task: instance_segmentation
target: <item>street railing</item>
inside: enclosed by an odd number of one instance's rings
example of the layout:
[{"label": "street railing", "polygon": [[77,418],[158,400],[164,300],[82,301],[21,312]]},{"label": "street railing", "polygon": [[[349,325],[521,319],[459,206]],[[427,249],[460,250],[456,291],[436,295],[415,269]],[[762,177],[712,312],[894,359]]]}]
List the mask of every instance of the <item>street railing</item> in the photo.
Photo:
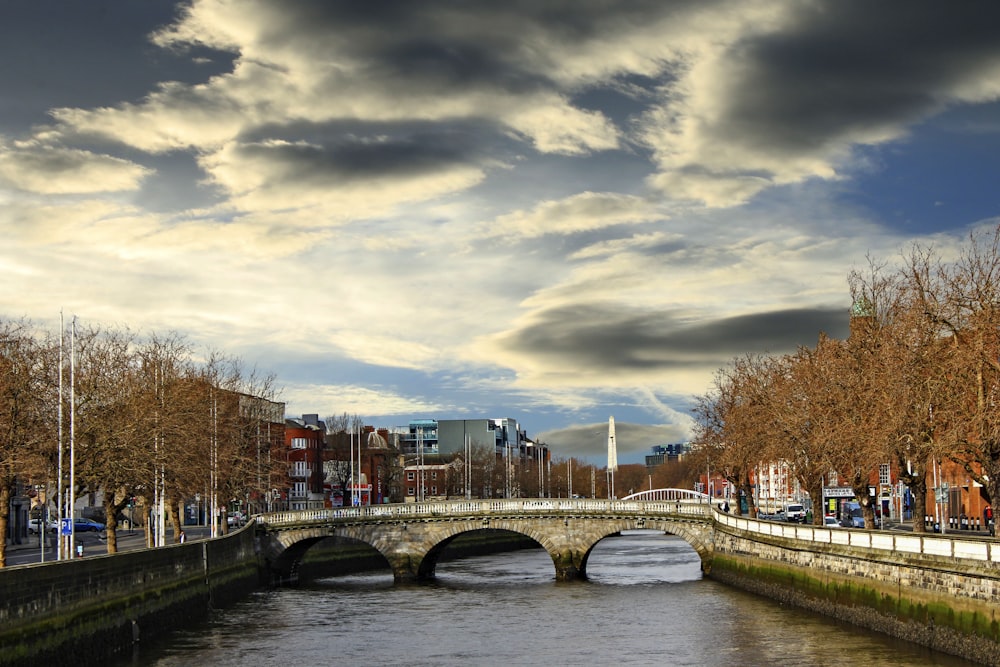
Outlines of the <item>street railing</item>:
[{"label": "street railing", "polygon": [[1000,543],[993,540],[973,539],[940,535],[827,527],[753,519],[715,511],[714,518],[717,523],[743,531],[818,544],[829,544],[899,553],[936,556],[945,558],[969,560],[1000,564]]}]

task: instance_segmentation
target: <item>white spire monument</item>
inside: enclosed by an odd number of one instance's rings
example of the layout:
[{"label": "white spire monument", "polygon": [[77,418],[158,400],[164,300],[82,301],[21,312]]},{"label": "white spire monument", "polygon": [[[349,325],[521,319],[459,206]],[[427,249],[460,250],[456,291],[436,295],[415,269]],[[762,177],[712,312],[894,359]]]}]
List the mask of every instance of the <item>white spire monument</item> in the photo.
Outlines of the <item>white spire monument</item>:
[{"label": "white spire monument", "polygon": [[614,416],[609,417],[608,440],[608,492],[610,500],[614,498],[614,473],[618,468],[616,443],[615,440],[615,429]]}]

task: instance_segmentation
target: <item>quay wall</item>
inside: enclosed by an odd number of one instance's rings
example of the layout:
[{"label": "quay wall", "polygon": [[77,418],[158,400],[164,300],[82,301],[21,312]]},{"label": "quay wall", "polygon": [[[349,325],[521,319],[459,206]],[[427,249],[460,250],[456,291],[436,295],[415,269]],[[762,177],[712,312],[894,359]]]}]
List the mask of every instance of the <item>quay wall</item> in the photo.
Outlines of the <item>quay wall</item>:
[{"label": "quay wall", "polygon": [[729,585],[836,618],[985,665],[1000,665],[1000,568],[994,559],[984,561],[930,553],[917,554],[888,549],[859,548],[848,544],[805,542],[716,522],[713,552],[705,564],[706,575]]},{"label": "quay wall", "polygon": [[55,664],[105,664],[109,656],[126,652],[137,642],[153,638],[206,617],[212,607],[224,606],[258,587],[260,579],[253,527],[247,527],[224,537],[122,553],[0,569],[0,665]]}]

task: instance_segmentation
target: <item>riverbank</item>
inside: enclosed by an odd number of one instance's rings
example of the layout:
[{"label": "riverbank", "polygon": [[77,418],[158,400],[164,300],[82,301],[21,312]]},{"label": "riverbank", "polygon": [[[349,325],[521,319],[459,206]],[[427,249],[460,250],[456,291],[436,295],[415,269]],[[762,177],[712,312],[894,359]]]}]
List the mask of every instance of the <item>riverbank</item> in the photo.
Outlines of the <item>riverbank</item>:
[{"label": "riverbank", "polygon": [[127,649],[146,636],[155,636],[207,615],[210,608],[228,605],[258,587],[261,579],[252,529],[244,529],[224,538],[119,553],[0,569],[0,665],[54,664],[103,665],[108,657]]},{"label": "riverbank", "polygon": [[[111,555],[90,555],[83,558],[31,564],[0,570],[0,666],[50,664],[103,665],[112,657],[126,653],[133,645],[150,637],[162,642],[165,633],[203,621],[212,610],[227,606],[266,586],[266,578],[261,570],[252,528],[222,538],[189,542],[156,549],[138,549]],[[384,558],[368,545],[330,537],[316,544],[307,554],[299,577],[306,579],[327,577],[389,567]],[[443,555],[446,560],[539,546],[524,536],[502,531],[485,531],[456,538]]]}]

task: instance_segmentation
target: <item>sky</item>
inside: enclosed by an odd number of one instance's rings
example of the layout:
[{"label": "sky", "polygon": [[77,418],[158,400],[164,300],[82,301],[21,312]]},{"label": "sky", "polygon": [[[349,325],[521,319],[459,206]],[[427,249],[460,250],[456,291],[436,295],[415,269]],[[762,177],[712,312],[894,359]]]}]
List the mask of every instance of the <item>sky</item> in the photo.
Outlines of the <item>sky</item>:
[{"label": "sky", "polygon": [[93,325],[182,334],[196,349],[223,351],[274,377],[288,416],[353,414],[378,427],[405,426],[410,419],[512,418],[557,456],[600,462],[606,454],[608,417],[615,416],[618,463],[640,463],[653,445],[687,441],[693,433],[692,407],[720,369],[743,354],[782,354],[815,344],[820,332],[845,337],[850,304],[846,277],[873,258],[893,264],[915,242],[949,254],[975,230],[1000,223],[1000,3],[915,0],[456,1],[196,0],[35,0],[0,5],[0,318],[26,318],[55,332],[60,311]]}]

